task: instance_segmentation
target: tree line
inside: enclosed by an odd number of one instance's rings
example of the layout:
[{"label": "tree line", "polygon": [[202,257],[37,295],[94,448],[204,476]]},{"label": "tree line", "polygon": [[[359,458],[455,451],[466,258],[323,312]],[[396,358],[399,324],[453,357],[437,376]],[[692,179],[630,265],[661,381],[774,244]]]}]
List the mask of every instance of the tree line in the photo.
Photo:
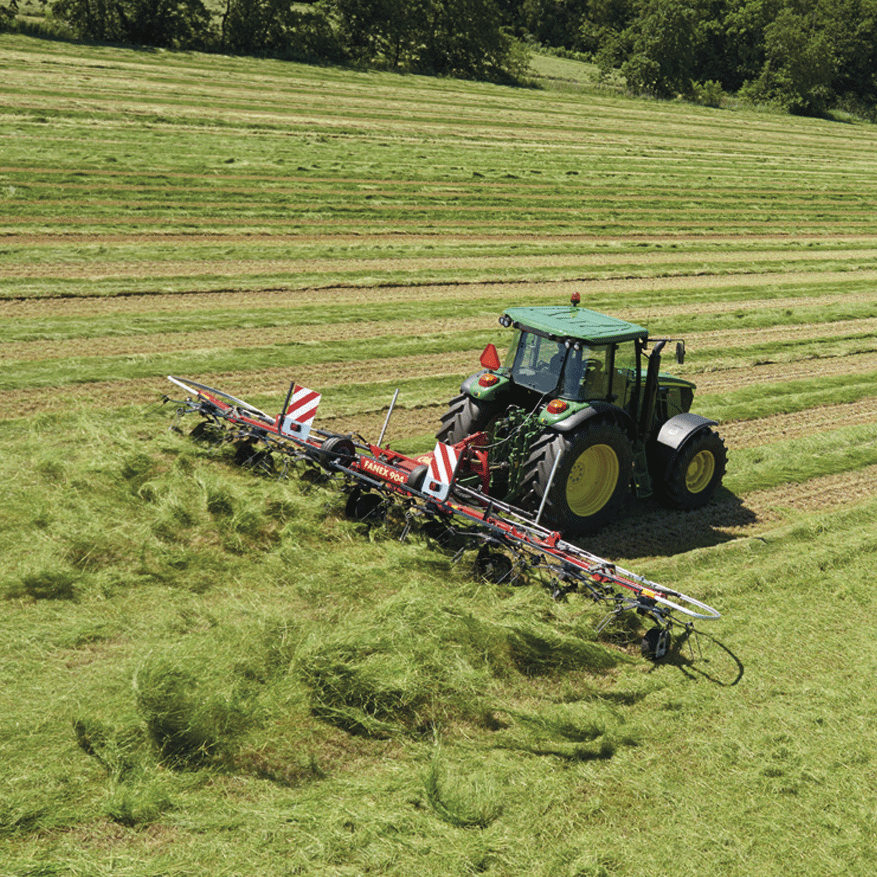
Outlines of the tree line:
[{"label": "tree line", "polygon": [[577,52],[597,63],[602,71],[619,70],[632,90],[663,97],[692,96],[719,89],[754,102],[775,104],[795,113],[818,114],[839,107],[874,120],[877,97],[877,0],[501,0],[514,18],[515,27],[539,43]]},{"label": "tree line", "polygon": [[51,16],[71,29],[76,38],[124,44],[226,52],[309,62],[377,66],[403,71],[514,83],[524,75],[527,66],[526,53],[504,25],[502,13],[495,0],[298,0],[226,0],[220,11],[212,13],[203,0],[54,0],[50,6]]},{"label": "tree line", "polygon": [[[203,0],[52,0],[49,15],[82,39],[171,48],[210,50],[311,62],[378,66],[394,70],[504,82],[522,82],[526,77],[528,51],[536,46],[566,52],[597,64],[603,74],[620,72],[631,91],[663,98],[680,96],[716,103],[723,92],[752,102],[775,104],[795,113],[820,114],[839,108],[873,120],[877,117],[877,0],[303,0],[224,0],[224,6],[212,11]],[[12,18],[0,16],[0,30]],[[0,8],[14,11],[14,0]]]}]

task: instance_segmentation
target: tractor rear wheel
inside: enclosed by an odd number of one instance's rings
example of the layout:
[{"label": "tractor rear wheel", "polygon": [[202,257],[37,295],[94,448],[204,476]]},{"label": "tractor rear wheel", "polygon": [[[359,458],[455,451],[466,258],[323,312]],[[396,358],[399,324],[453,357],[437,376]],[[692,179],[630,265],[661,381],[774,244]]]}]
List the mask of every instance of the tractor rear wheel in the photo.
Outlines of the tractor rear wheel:
[{"label": "tractor rear wheel", "polygon": [[722,438],[712,430],[704,429],[689,440],[677,451],[668,451],[664,461],[664,466],[658,486],[667,505],[682,510],[693,510],[703,506],[710,501],[721,483],[726,470],[727,452]]},{"label": "tractor rear wheel", "polygon": [[436,436],[437,440],[446,444],[455,444],[468,436],[481,431],[487,430],[492,421],[504,410],[501,405],[495,402],[478,402],[466,394],[461,394],[450,400],[448,411],[441,417],[442,425]]},{"label": "tractor rear wheel", "polygon": [[[633,468],[633,457],[629,441],[623,429],[611,422],[589,421],[570,435],[545,432],[534,441],[524,467],[522,483],[526,486],[522,499],[525,508],[536,513],[545,499],[544,509],[540,523],[553,527],[569,537],[595,532],[619,515],[628,494]],[[546,489],[556,462],[557,467],[545,500]]]}]

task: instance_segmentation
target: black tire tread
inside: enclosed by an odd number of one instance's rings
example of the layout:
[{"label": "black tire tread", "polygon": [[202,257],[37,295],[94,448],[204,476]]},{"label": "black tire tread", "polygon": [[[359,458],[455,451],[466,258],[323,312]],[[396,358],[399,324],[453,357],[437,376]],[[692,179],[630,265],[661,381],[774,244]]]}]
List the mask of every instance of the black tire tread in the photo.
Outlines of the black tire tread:
[{"label": "black tire tread", "polygon": [[[689,511],[703,507],[710,501],[721,484],[726,471],[727,453],[724,441],[719,434],[710,429],[704,429],[691,438],[677,451],[667,450],[659,489],[661,497],[667,506],[680,510]],[[692,456],[705,445],[710,446],[716,461],[716,470],[709,486],[698,494],[691,494],[685,487],[685,470]]]},{"label": "black tire tread", "polygon": [[602,509],[588,519],[572,516],[563,499],[565,485],[557,482],[563,480],[564,464],[560,464],[544,507],[540,524],[553,527],[566,536],[578,536],[595,532],[621,513],[628,491],[633,465],[629,442],[623,429],[614,420],[590,420],[570,435],[547,431],[538,436],[532,445],[522,475],[522,482],[525,486],[520,502],[521,506],[528,511],[537,512],[542,502],[544,491],[558,455],[566,453],[576,447],[586,435],[598,435],[608,428],[616,433],[628,450],[620,462],[619,488]]},{"label": "black tire tread", "polygon": [[454,444],[471,435],[484,429],[488,422],[499,412],[501,407],[498,403],[490,402],[480,403],[464,393],[454,397],[450,400],[448,410],[441,417],[442,425],[436,435],[437,440],[446,444]]}]

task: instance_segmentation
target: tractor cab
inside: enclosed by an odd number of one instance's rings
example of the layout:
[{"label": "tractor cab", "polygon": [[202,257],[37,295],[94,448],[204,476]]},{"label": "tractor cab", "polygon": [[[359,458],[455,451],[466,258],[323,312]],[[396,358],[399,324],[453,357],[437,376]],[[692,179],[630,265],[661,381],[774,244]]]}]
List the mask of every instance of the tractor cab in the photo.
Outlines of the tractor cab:
[{"label": "tractor cab", "polygon": [[[662,341],[654,349],[651,386],[649,380],[648,330],[635,324],[573,305],[568,307],[533,307],[508,309],[499,320],[502,326],[516,330],[505,357],[501,362],[494,346],[489,344],[480,360],[486,371],[469,379],[461,388],[475,400],[486,403],[499,399],[526,409],[540,412],[540,420],[547,425],[555,425],[594,404],[606,403],[625,410],[634,424],[642,421],[643,399],[650,403],[649,422],[656,415],[664,420],[689,410],[693,397],[694,384],[659,372]],[[677,360],[681,362],[684,354],[684,344],[677,344]]]},{"label": "tractor cab", "polygon": [[[501,326],[514,331],[504,358],[491,343],[480,357],[482,369],[462,382],[459,395],[451,399],[436,438],[451,445],[480,433],[479,479],[491,496],[533,511],[563,532],[580,534],[596,530],[619,513],[629,488],[640,499],[656,494],[673,507],[690,510],[706,504],[721,484],[727,455],[721,437],[711,429],[716,421],[690,412],[695,384],[661,371],[661,355],[669,339],[649,340],[648,330],[631,322],[579,307],[576,293],[568,306],[510,307],[499,319]],[[682,363],[685,344],[677,343],[676,360]]]}]

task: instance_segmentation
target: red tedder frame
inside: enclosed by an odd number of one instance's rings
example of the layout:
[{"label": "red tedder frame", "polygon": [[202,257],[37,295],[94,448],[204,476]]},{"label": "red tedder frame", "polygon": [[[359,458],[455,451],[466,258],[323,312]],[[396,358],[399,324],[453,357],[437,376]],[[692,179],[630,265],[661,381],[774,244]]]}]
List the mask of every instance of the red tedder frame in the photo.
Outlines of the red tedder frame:
[{"label": "red tedder frame", "polygon": [[[398,394],[397,390],[377,445],[354,435],[329,432],[312,426],[321,395],[292,383],[280,414],[273,416],[242,400],[202,384],[170,376],[169,380],[187,394],[181,401],[164,396],[164,401],[176,403],[177,420],[192,412],[203,418],[192,433],[236,443],[244,453],[240,461],[275,472],[274,459],[278,454],[283,461],[282,478],[291,462],[305,460],[329,476],[339,476],[349,497],[346,512],[359,519],[378,519],[393,501],[402,506],[406,521],[402,539],[419,518],[432,534],[462,542],[459,556],[468,548],[477,549],[476,568],[496,582],[513,581],[532,573],[548,586],[555,599],[576,591],[610,607],[598,630],[628,610],[653,621],[642,642],[643,654],[656,660],[665,656],[674,643],[674,626],[682,629],[676,643],[690,639],[695,621],[718,619],[721,613],[701,601],[648,580],[563,539],[561,533],[544,528],[533,515],[490,497],[485,433],[477,433],[452,446],[437,444],[435,451],[410,458],[381,444]],[[456,477],[464,471],[478,476],[477,489],[461,484]]]}]

